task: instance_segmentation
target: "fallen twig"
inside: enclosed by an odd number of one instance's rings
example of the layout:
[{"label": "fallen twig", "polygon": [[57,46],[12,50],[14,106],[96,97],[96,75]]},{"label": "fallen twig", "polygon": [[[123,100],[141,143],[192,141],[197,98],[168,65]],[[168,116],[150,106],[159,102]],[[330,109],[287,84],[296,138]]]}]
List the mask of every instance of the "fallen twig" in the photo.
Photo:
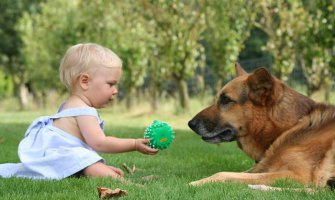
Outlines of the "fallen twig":
[{"label": "fallen twig", "polygon": [[133,174],[136,170],[136,168],[134,164],[132,168],[128,167],[129,166],[125,163],[123,163],[122,166],[128,173]]}]

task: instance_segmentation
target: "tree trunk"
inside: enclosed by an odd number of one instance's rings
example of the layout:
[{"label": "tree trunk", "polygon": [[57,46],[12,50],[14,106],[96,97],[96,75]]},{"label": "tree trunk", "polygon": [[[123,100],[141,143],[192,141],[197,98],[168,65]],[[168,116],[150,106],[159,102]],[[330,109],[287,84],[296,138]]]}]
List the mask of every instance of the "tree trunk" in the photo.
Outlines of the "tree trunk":
[{"label": "tree trunk", "polygon": [[27,87],[26,88],[25,84],[21,83],[19,86],[19,96],[20,106],[20,110],[23,110],[27,108],[29,103],[29,97],[28,99],[29,93]]},{"label": "tree trunk", "polygon": [[325,90],[325,97],[324,97],[326,102],[331,103],[330,100],[330,90]]},{"label": "tree trunk", "polygon": [[134,104],[134,101],[136,93],[135,93],[136,91],[134,87],[132,87],[128,89],[128,93],[126,97],[126,106],[127,110],[131,110],[129,109],[133,108]]},{"label": "tree trunk", "polygon": [[204,76],[200,75],[197,75],[197,89],[199,92],[200,100],[203,102],[205,98],[205,83]]},{"label": "tree trunk", "polygon": [[184,80],[180,79],[176,81],[178,81],[179,95],[179,97],[180,105],[182,109],[189,109],[189,100],[188,91],[187,82]]},{"label": "tree trunk", "polygon": [[159,102],[158,101],[158,88],[154,88],[154,86],[152,86],[150,94],[151,98],[150,99],[151,112],[155,113],[157,111]]},{"label": "tree trunk", "polygon": [[222,89],[223,85],[223,81],[220,79],[218,79],[215,84],[215,89],[214,94],[216,94]]},{"label": "tree trunk", "polygon": [[157,111],[159,102],[159,96],[160,92],[159,91],[160,87],[160,83],[157,81],[155,77],[151,77],[149,84],[149,91],[148,89],[149,95],[151,112],[154,113]]},{"label": "tree trunk", "polygon": [[42,108],[45,109],[47,108],[47,93],[43,91],[42,92]]}]

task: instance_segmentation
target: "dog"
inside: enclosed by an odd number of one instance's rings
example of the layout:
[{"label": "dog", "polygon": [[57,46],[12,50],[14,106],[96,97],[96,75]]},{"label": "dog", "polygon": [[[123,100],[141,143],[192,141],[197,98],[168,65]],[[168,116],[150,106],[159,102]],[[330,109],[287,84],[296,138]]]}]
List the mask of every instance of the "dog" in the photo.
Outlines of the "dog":
[{"label": "dog", "polygon": [[188,122],[188,126],[206,142],[214,144],[235,141],[242,150],[256,162],[255,166],[248,171],[239,173],[233,172],[219,172],[211,176],[190,183],[190,185],[199,185],[211,182],[223,182],[230,181],[251,184],[271,184],[278,179],[291,179],[307,185],[311,184],[322,187],[328,185],[333,188],[335,187],[335,107],[330,105],[322,104],[316,102],[292,89],[275,77],[271,75],[267,69],[263,67],[257,69],[252,73],[248,73],[236,62],[235,69],[237,76],[226,84],[217,95],[214,103],[197,114]]}]

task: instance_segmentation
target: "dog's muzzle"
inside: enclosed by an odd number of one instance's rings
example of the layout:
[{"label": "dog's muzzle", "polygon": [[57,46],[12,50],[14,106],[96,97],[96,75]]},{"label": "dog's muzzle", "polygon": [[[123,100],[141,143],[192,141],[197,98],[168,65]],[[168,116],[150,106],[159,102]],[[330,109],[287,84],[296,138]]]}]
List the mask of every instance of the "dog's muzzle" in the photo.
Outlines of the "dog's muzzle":
[{"label": "dog's muzzle", "polygon": [[196,133],[201,136],[204,141],[215,144],[223,142],[228,142],[235,141],[237,137],[237,133],[236,129],[229,125],[227,125],[221,126],[217,124],[210,121],[205,121],[194,118],[188,122],[188,126]]}]

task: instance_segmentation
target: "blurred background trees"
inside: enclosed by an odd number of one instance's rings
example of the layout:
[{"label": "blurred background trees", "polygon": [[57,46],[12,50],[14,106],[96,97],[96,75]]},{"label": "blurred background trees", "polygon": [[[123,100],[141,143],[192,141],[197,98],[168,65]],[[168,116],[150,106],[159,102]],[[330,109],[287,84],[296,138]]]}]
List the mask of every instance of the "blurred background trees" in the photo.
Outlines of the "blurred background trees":
[{"label": "blurred background trees", "polygon": [[24,45],[24,44],[19,33],[16,29],[16,27],[20,19],[23,15],[23,13],[32,13],[37,12],[38,6],[41,1],[37,0],[18,1],[4,0],[0,2],[0,23],[1,27],[0,32],[0,64],[1,68],[0,75],[3,77],[0,81],[0,85],[1,89],[0,98],[9,97],[7,96],[14,95],[19,98],[19,102],[20,110],[27,106],[28,102],[28,97],[27,99],[28,92],[25,86],[30,75],[26,71],[25,57],[21,53],[21,49]]},{"label": "blurred background trees", "polygon": [[60,95],[65,93],[65,87],[60,84],[58,73],[60,60],[67,48],[76,43],[93,42],[101,44],[115,51],[124,61],[124,73],[120,90],[120,101],[124,101],[127,108],[134,106],[142,100],[149,101],[153,111],[159,107],[159,103],[167,98],[174,99],[178,109],[188,109],[189,96],[213,95],[233,74],[234,62],[239,61],[248,71],[260,66],[265,66],[274,72],[276,76],[289,84],[300,86],[308,96],[312,96],[320,91],[324,91],[325,100],[329,100],[329,92],[333,86],[335,69],[335,0],[318,1],[296,0],[238,0],[234,1],[222,0],[196,0],[192,1],[182,0],[141,0],[137,1],[75,0],[71,1],[61,0],[1,0],[0,5],[0,101],[13,97],[19,100],[19,109],[25,109],[30,104],[34,103],[40,107],[46,106],[49,93],[54,92]]}]

